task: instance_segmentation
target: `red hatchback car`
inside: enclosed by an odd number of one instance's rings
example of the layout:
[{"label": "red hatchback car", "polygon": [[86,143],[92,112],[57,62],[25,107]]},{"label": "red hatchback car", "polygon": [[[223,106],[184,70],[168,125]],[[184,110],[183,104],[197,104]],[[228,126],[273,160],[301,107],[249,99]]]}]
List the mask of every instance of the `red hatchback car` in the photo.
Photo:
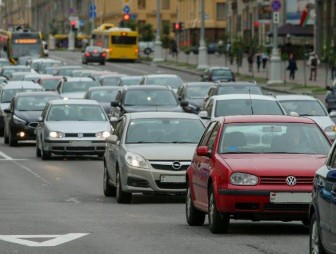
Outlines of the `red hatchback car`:
[{"label": "red hatchback car", "polygon": [[199,143],[187,172],[186,220],[190,226],[204,225],[205,215],[208,214],[210,232],[215,233],[224,233],[228,231],[230,219],[241,219],[257,221],[262,220],[272,220],[289,221],[298,220],[308,225],[308,214],[315,171],[324,164],[331,145],[329,139],[312,119],[287,116],[253,116],[234,116],[217,118],[208,125]]}]

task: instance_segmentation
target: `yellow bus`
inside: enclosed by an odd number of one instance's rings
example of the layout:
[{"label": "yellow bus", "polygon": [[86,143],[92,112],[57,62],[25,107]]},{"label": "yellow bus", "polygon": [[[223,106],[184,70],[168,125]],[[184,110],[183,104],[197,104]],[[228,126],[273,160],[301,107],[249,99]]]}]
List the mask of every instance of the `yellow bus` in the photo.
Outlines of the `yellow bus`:
[{"label": "yellow bus", "polygon": [[93,31],[92,37],[95,46],[99,46],[105,48],[107,54],[106,56],[106,60],[127,60],[136,61],[139,57],[139,36],[137,31],[133,31],[128,28],[123,28],[115,27],[111,24],[104,24]]},{"label": "yellow bus", "polygon": [[0,30],[0,46],[1,56],[4,52],[12,64],[16,64],[19,57],[28,56],[40,57],[44,57],[44,54],[42,41],[42,34],[39,32],[33,32],[29,30],[23,29],[25,30],[13,31],[14,32],[4,30]]}]

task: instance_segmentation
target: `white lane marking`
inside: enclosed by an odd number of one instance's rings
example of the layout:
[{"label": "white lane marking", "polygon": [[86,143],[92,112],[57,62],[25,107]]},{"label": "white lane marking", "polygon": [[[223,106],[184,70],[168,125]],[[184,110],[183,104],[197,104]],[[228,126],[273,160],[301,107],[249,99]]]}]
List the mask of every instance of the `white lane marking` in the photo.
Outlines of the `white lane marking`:
[{"label": "white lane marking", "polygon": [[11,157],[0,151],[0,156],[4,157],[6,159],[2,159],[4,160],[11,161],[20,167],[33,175],[39,179],[46,185],[50,185],[50,182],[45,179],[31,169],[25,166],[18,162],[16,161],[18,160]]},{"label": "white lane marking", "polygon": [[81,202],[76,198],[69,198],[64,201],[68,202],[72,202],[78,204]]},{"label": "white lane marking", "polygon": [[15,160],[13,158],[0,151],[0,156],[6,159],[7,160]]},{"label": "white lane marking", "polygon": [[[68,233],[70,234],[60,235],[0,235],[0,240],[4,241],[18,244],[31,247],[53,247],[77,239],[86,235],[88,235],[88,233]],[[52,239],[41,242],[37,242],[29,240],[26,238],[30,239],[43,238],[52,238]]]}]

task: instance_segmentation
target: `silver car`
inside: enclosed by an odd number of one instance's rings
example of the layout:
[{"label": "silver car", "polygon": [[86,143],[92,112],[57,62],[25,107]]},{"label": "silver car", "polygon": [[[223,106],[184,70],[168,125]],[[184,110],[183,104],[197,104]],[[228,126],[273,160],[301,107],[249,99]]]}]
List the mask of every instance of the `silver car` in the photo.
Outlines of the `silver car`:
[{"label": "silver car", "polygon": [[143,112],[139,113],[128,113],[122,116],[118,121],[112,136],[106,138],[106,149],[104,157],[104,192],[105,196],[116,196],[118,203],[130,203],[132,198],[132,193],[159,193],[180,194],[185,193],[186,187],[186,170],[191,163],[191,159],[197,144],[205,129],[205,125],[199,117],[193,114],[172,112]]},{"label": "silver car", "polygon": [[321,101],[316,98],[312,96],[306,95],[299,95],[277,95],[276,98],[280,103],[285,110],[288,115],[296,115],[310,118],[316,122],[321,128],[326,133],[330,140],[334,141],[336,138],[336,126],[331,117],[336,115],[336,113],[332,111],[329,115],[327,110]]},{"label": "silver car", "polygon": [[46,160],[50,158],[52,154],[69,155],[94,155],[103,156],[105,149],[105,139],[112,134],[112,127],[106,114],[98,102],[92,100],[74,99],[72,100],[55,100],[48,102],[41,116],[38,120],[39,122],[36,128],[36,156]]}]

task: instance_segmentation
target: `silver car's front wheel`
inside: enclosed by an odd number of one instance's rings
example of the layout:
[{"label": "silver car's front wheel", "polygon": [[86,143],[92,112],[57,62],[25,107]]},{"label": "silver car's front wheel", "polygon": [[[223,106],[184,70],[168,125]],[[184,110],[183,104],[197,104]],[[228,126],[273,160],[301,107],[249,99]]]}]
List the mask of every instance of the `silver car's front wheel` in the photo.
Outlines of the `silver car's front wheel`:
[{"label": "silver car's front wheel", "polygon": [[118,170],[116,174],[116,194],[117,202],[120,203],[130,203],[132,198],[132,193],[128,193],[123,191],[122,189],[121,178],[119,170]]},{"label": "silver car's front wheel", "polygon": [[109,183],[110,177],[108,171],[106,167],[106,165],[104,162],[104,172],[103,185],[104,195],[110,197],[115,197],[116,195],[116,188]]},{"label": "silver car's front wheel", "polygon": [[309,240],[310,248],[310,254],[324,254],[325,252],[322,245],[319,229],[316,213],[314,213],[311,219],[310,234],[310,242]]}]

